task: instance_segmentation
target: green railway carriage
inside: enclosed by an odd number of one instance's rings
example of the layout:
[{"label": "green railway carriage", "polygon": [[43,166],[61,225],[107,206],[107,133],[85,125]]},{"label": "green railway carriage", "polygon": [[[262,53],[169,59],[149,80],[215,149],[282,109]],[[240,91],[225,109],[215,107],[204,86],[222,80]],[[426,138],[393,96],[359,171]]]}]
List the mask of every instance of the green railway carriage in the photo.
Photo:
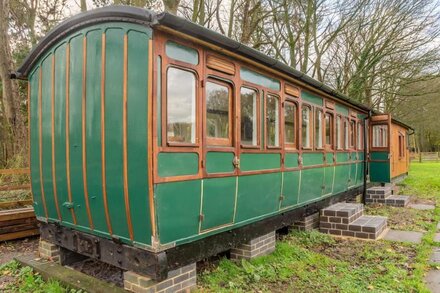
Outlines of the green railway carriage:
[{"label": "green railway carriage", "polygon": [[[390,164],[389,158],[368,158],[371,150],[377,149],[379,156],[389,153],[390,132],[379,130],[370,133],[369,125],[374,114],[370,108],[352,101],[306,75],[252,49],[207,29],[167,13],[158,14],[142,9],[121,6],[104,8],[80,14],[60,24],[37,45],[13,77],[28,80],[29,92],[31,177],[35,211],[41,226],[42,237],[67,249],[128,269],[148,274],[157,279],[165,278],[168,270],[230,248],[257,235],[291,224],[300,217],[323,206],[362,193],[367,185],[367,165],[371,163],[371,172],[386,172],[383,167]],[[406,136],[409,127],[387,116],[387,122],[399,125]],[[377,182],[391,181],[391,176],[382,176]]]}]

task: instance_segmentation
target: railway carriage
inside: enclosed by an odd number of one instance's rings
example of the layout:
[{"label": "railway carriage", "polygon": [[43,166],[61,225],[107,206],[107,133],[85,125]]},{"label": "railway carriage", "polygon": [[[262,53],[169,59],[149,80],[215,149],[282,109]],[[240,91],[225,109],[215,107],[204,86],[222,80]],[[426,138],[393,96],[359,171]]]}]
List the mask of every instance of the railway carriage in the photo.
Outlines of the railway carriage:
[{"label": "railway carriage", "polygon": [[157,14],[143,9],[122,6],[104,8],[80,14],[58,25],[36,46],[13,77],[28,80],[29,89],[30,153],[32,189],[35,211],[41,224],[42,237],[66,249],[163,280],[169,270],[228,249],[261,234],[289,225],[311,211],[365,192],[367,184],[389,182],[406,174],[408,169],[407,137],[410,127],[386,114],[381,114],[338,93],[327,86],[261,53],[203,27],[168,13]]}]

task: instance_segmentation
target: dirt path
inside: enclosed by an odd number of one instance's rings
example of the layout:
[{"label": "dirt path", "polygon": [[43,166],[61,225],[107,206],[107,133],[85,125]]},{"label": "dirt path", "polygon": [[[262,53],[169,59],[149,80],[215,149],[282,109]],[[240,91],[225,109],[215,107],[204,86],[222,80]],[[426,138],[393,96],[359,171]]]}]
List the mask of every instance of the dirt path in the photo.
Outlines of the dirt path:
[{"label": "dirt path", "polygon": [[11,261],[14,257],[22,255],[29,255],[33,254],[37,257],[38,243],[39,237],[33,237],[31,238],[27,238],[20,240],[8,241],[4,242],[0,242],[0,265]]}]

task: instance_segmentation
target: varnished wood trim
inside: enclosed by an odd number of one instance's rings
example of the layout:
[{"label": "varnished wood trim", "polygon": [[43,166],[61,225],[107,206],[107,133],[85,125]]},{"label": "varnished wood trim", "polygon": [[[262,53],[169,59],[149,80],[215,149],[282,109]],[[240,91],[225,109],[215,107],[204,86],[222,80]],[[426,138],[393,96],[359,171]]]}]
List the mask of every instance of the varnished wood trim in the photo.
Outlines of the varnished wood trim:
[{"label": "varnished wood trim", "polygon": [[212,55],[208,55],[206,59],[206,63],[207,67],[230,75],[235,75],[235,67],[234,63],[228,60]]},{"label": "varnished wood trim", "polygon": [[300,97],[300,89],[298,87],[291,85],[287,83],[285,83],[285,92],[286,94],[297,98]]},{"label": "varnished wood trim", "polygon": [[[65,125],[66,145],[66,169],[67,189],[69,202],[72,203],[71,183],[70,166],[70,108],[70,44],[67,44],[66,49],[66,106],[65,113],[66,121]],[[74,208],[70,208],[71,213],[73,221],[73,225],[77,223],[76,216],[74,210]]]},{"label": "varnished wood trim", "polygon": [[82,162],[83,184],[84,196],[89,224],[90,229],[93,231],[94,227],[89,201],[88,187],[87,178],[87,159],[86,136],[86,77],[87,55],[87,39],[84,35],[83,42],[83,52],[82,85]]},{"label": "varnished wood trim", "polygon": [[48,213],[46,203],[44,187],[43,174],[43,167],[42,140],[42,69],[40,66],[39,73],[39,78],[38,103],[39,123],[38,121],[39,131],[39,164],[40,180],[40,184],[42,200],[44,210],[45,214],[45,217],[48,218]]},{"label": "varnished wood trim", "polygon": [[102,179],[102,191],[104,207],[106,221],[109,233],[111,235],[113,234],[112,229],[111,220],[109,214],[108,201],[107,197],[106,174],[106,159],[105,154],[106,156],[105,149],[106,145],[105,140],[105,76],[106,68],[105,64],[106,60],[106,37],[105,33],[102,34],[102,38],[101,67],[101,149]]},{"label": "varnished wood trim", "polygon": [[128,228],[130,240],[134,240],[133,231],[133,227],[131,215],[128,186],[128,166],[127,143],[127,95],[127,88],[128,52],[128,36],[126,33],[124,36],[123,59],[123,102],[122,106],[123,110],[123,116],[122,120],[123,126],[122,128],[123,132],[123,188],[124,196],[125,210]]},{"label": "varnished wood trim", "polygon": [[54,136],[55,130],[55,57],[56,56],[52,55],[51,82],[51,145],[52,151],[51,149],[52,155],[52,175],[53,193],[56,210],[58,218],[60,221],[62,220],[59,205],[57,193],[56,173],[55,154],[55,134]]},{"label": "varnished wood trim", "polygon": [[[27,103],[28,117],[28,165],[31,166],[31,99],[31,82],[27,81],[28,91]],[[28,170],[27,168],[27,174],[29,174],[31,184],[32,186],[32,175],[30,171],[30,166]],[[32,202],[35,202],[35,199],[32,188],[31,189]],[[1,171],[3,170],[0,170],[0,174],[2,174]]]},{"label": "varnished wood trim", "polygon": [[[148,115],[147,127],[148,135],[147,145],[148,175],[148,193],[149,203],[150,217],[152,236],[155,237],[157,236],[156,223],[155,208],[154,197],[153,180],[155,172],[154,173],[153,156],[153,92],[152,76],[153,72],[153,43],[150,38],[148,45],[148,62],[149,66],[148,71],[148,88],[147,101],[148,107],[147,111]],[[162,137],[162,140],[167,139],[167,138]],[[157,123],[161,123],[161,121],[157,121]],[[162,125],[162,128],[167,126]]]}]

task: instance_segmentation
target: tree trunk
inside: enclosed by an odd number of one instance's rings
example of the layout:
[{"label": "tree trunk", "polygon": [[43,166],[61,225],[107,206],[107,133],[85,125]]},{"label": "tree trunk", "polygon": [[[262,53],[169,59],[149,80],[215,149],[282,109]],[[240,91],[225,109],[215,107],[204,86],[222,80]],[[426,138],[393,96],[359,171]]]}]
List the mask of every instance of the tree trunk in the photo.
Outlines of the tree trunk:
[{"label": "tree trunk", "polygon": [[164,8],[165,11],[176,15],[179,6],[180,0],[163,0]]},{"label": "tree trunk", "polygon": [[86,0],[81,0],[80,4],[81,12],[83,12],[87,11],[87,4]]}]

